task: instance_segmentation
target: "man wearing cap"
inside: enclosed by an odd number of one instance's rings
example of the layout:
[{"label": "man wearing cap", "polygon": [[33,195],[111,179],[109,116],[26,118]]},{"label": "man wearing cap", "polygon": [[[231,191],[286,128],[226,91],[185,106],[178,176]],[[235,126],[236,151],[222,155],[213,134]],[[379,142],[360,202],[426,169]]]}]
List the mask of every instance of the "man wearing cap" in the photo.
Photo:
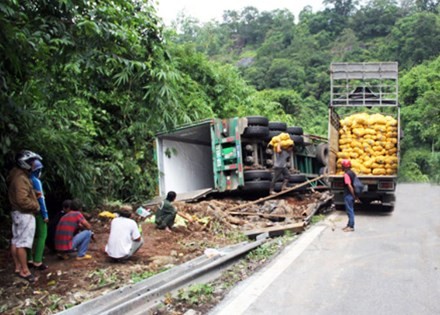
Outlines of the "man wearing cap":
[{"label": "man wearing cap", "polygon": [[347,159],[343,159],[341,163],[342,168],[344,172],[344,200],[346,212],[348,216],[348,221],[347,226],[343,228],[343,232],[353,232],[355,223],[354,207],[354,203],[357,198],[354,190],[353,183],[356,175],[351,169],[351,161]]},{"label": "man wearing cap", "polygon": [[11,253],[15,266],[15,274],[31,283],[35,282],[35,278],[31,273],[27,265],[27,256],[26,249],[32,248],[35,232],[36,225],[34,215],[38,213],[40,207],[30,179],[30,173],[32,169],[33,162],[36,160],[42,160],[41,156],[29,150],[25,150],[18,153],[15,158],[16,166],[10,172],[7,178],[8,188],[8,196],[11,208],[12,228]]}]

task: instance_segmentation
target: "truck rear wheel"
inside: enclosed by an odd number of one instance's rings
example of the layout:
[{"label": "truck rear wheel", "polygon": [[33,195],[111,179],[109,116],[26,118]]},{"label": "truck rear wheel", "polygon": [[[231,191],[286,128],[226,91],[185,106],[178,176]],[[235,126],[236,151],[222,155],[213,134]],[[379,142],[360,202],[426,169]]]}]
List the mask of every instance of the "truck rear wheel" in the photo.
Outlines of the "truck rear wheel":
[{"label": "truck rear wheel", "polygon": [[329,148],[327,143],[321,143],[317,145],[316,154],[317,161],[323,165],[327,166],[328,164],[328,162]]},{"label": "truck rear wheel", "polygon": [[256,126],[250,126],[246,127],[243,133],[243,137],[250,138],[260,138],[264,139],[268,137],[269,133],[269,131],[268,127],[255,125]]},{"label": "truck rear wheel", "polygon": [[394,210],[394,205],[389,205],[391,206],[382,206],[381,211],[382,209],[382,212],[388,213],[392,213]]},{"label": "truck rear wheel", "polygon": [[242,189],[243,191],[250,192],[256,192],[269,191],[270,189],[271,181],[267,180],[263,180],[259,181],[247,181]]},{"label": "truck rear wheel", "polygon": [[286,131],[287,127],[287,124],[283,122],[269,122],[268,126],[270,130],[285,131]]},{"label": "truck rear wheel", "polygon": [[262,126],[268,126],[269,122],[269,120],[267,117],[261,116],[247,116],[246,118],[248,122],[248,126],[257,126],[255,125]]},{"label": "truck rear wheel", "polygon": [[266,180],[271,180],[272,178],[272,176],[271,171],[265,170],[248,170],[244,172],[244,178],[245,182],[251,181]]},{"label": "truck rear wheel", "polygon": [[290,134],[291,139],[294,141],[294,145],[297,146],[303,146],[304,144],[304,140],[303,136],[299,135]]},{"label": "truck rear wheel", "polygon": [[293,135],[298,135],[302,136],[304,134],[303,129],[302,127],[294,126],[290,127],[287,127],[286,132]]}]

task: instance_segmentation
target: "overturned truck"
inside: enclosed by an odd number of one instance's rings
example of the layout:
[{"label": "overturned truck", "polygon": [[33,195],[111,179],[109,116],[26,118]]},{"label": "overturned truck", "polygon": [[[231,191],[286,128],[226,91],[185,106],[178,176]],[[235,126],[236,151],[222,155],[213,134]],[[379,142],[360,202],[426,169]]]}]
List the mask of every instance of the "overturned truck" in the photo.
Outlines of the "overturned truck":
[{"label": "overturned truck", "polygon": [[[180,200],[191,199],[204,196],[212,192],[269,193],[270,183],[272,178],[271,169],[273,165],[273,150],[267,145],[272,137],[284,132],[289,134],[295,145],[290,160],[289,166],[292,172],[288,181],[291,186],[304,182],[309,178],[315,177],[324,172],[327,162],[328,149],[326,139],[316,136],[304,134],[303,129],[297,126],[289,127],[284,122],[270,122],[267,117],[257,116],[251,116],[243,118],[210,119],[181,126],[173,130],[156,134],[156,151],[159,174],[159,190],[162,197],[168,191],[172,190],[176,191]],[[275,190],[279,190],[282,186],[280,182],[275,184]]]}]

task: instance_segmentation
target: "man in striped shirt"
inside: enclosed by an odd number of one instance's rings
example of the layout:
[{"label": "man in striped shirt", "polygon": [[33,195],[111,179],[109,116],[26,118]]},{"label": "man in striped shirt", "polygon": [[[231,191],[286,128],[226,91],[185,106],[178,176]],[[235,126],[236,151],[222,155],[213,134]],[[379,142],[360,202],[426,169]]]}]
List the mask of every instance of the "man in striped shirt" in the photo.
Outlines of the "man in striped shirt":
[{"label": "man in striped shirt", "polygon": [[72,200],[70,209],[60,220],[57,226],[55,237],[55,249],[62,255],[59,257],[65,258],[67,254],[73,251],[77,251],[77,260],[91,259],[93,257],[87,254],[88,247],[93,234],[91,230],[91,226],[80,211],[82,210],[82,202],[78,199]]}]

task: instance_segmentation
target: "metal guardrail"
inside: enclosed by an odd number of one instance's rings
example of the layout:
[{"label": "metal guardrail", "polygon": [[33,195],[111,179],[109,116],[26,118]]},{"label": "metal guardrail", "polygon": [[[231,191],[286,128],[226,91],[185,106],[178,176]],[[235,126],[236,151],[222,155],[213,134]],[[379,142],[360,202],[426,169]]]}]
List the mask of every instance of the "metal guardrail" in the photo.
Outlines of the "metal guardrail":
[{"label": "metal guardrail", "polygon": [[215,256],[210,258],[204,255],[199,257],[133,285],[126,286],[106,294],[59,313],[59,315],[86,315],[144,314],[147,310],[160,302],[160,298],[166,293],[172,291],[201,276],[259,246],[265,241],[265,238],[259,238],[253,242],[246,242],[219,249],[220,255]]}]

